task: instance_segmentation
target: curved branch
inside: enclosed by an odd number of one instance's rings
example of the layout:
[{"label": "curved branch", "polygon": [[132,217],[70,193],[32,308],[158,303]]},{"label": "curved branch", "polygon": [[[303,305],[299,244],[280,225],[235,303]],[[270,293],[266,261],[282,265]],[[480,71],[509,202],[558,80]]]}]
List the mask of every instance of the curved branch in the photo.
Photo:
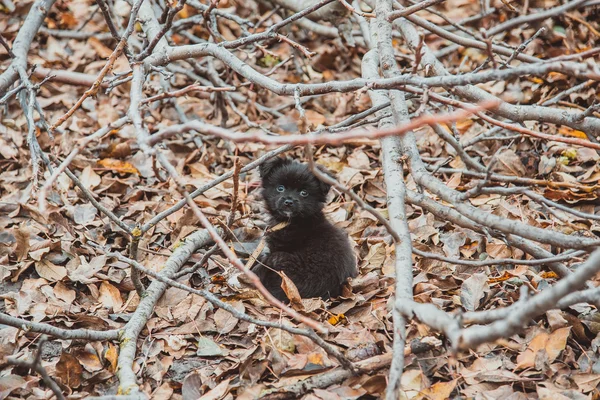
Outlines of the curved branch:
[{"label": "curved branch", "polygon": [[[139,392],[139,388],[135,372],[133,370],[133,364],[137,350],[138,338],[141,332],[154,311],[154,307],[168,287],[166,283],[156,280],[150,284],[146,290],[130,320],[123,329],[120,338],[121,345],[118,360],[119,367],[117,371],[117,375],[120,383],[119,392],[125,394],[134,394]],[[194,233],[187,237],[184,243],[177,247],[166,262],[164,267],[160,272],[160,276],[168,278],[172,277],[178,271],[197,249],[210,243],[210,236],[207,231],[202,230]]]},{"label": "curved branch", "polygon": [[92,341],[114,340],[118,338],[120,330],[111,330],[99,331],[84,329],[66,329],[55,327],[45,323],[33,322],[18,318],[2,313],[0,313],[0,324],[11,326],[21,330],[35,332],[45,334],[65,340],[82,339]]}]

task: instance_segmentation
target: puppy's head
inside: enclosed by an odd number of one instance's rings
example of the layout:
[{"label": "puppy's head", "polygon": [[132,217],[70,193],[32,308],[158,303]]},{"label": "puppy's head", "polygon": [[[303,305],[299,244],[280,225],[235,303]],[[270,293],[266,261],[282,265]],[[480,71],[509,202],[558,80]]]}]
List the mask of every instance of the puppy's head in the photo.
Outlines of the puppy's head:
[{"label": "puppy's head", "polygon": [[321,181],[313,175],[309,167],[291,159],[275,158],[268,161],[260,166],[260,175],[262,179],[262,192],[268,210],[276,220],[283,221],[295,218],[305,218],[310,217],[321,212],[328,193],[330,189],[329,185]]}]

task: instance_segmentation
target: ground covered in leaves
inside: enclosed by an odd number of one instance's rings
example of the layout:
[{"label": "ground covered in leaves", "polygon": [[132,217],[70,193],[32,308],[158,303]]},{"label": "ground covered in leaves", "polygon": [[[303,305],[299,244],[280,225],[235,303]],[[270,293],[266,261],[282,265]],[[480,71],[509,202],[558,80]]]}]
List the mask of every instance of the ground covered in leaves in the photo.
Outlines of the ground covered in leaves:
[{"label": "ground covered in leaves", "polygon": [[[48,192],[46,211],[40,211],[38,193],[51,173],[42,166],[40,176],[34,176],[26,138],[27,122],[19,101],[15,97],[0,108],[0,311],[9,315],[65,328],[116,329],[125,325],[141,300],[134,289],[129,265],[108,256],[95,245],[128,255],[129,238],[91,203],[64,173]],[[339,367],[339,363],[308,338],[241,321],[197,295],[170,287],[156,306],[139,339],[134,367],[143,391],[155,398],[251,399],[271,387],[284,387]],[[418,321],[409,321],[408,344],[430,343],[423,352],[408,349],[401,385],[406,399],[443,399],[456,396],[490,399],[558,398],[599,399],[600,369],[600,318],[594,306],[580,305],[545,313],[518,335],[455,354],[440,334]],[[305,299],[295,308],[330,328],[325,338],[355,362],[391,352],[393,329],[390,310],[394,284],[394,250],[392,238],[370,213],[359,208],[347,195],[334,190],[325,211],[330,219],[349,233],[359,259],[360,276],[348,284],[342,297],[329,301]],[[147,97],[180,89],[213,74],[244,95],[247,101],[229,101],[221,93],[200,91],[147,103],[143,120],[151,132],[188,119],[200,119],[241,132],[297,133],[304,128],[293,97],[282,97],[250,85],[222,64],[198,60],[198,65],[179,63],[152,74],[143,89]],[[139,149],[134,126],[124,123],[99,140],[85,145],[69,167],[96,199],[129,226],[141,225],[184,198],[174,180]],[[478,142],[468,150],[486,164],[494,157],[494,173],[525,180],[505,183],[531,187],[536,193],[584,212],[595,213],[600,185],[599,157],[596,150],[519,136]],[[33,44],[27,61],[41,68],[79,72],[92,77],[87,87],[48,80],[39,89],[38,100],[48,123],[55,123],[77,101],[102,68],[116,46],[94,1],[57,1]],[[414,256],[414,299],[457,313],[505,307],[518,300],[521,286],[537,292],[555,283],[557,276],[544,267],[513,263],[474,267]],[[259,71],[282,83],[319,82],[359,78],[364,46],[351,47],[293,26],[288,35],[317,54],[309,59],[282,41],[236,54]],[[41,353],[41,363],[71,399],[117,392],[118,342],[56,339],[50,336]],[[243,167],[273,147],[258,143],[235,144],[220,139],[189,133],[163,141],[162,148],[190,192],[233,169],[237,158]],[[478,261],[492,259],[531,259],[519,249],[440,219],[425,210],[408,205],[407,214],[414,248],[446,257]],[[381,169],[379,141],[366,138],[340,145],[315,147],[315,160],[335,173],[338,180],[386,216],[386,192]],[[95,96],[89,97],[52,137],[43,128],[36,134],[42,150],[58,164],[87,136],[127,115],[130,82],[114,86],[105,85]],[[591,7],[559,15],[526,29],[516,27],[503,34],[502,41],[517,46],[544,26],[548,29],[530,44],[525,53],[547,58],[584,51],[598,45],[598,11]],[[577,218],[558,209],[549,209],[520,194],[482,193],[470,203],[497,216],[574,235],[600,235],[599,222]],[[226,257],[216,254],[197,272],[178,279],[185,285],[205,288],[224,299],[236,309],[257,318],[295,325],[295,321],[264,301],[256,291],[231,288],[227,283],[233,269]],[[194,212],[185,206],[158,223],[140,238],[138,261],[151,270],[160,271],[175,248],[201,226]],[[541,104],[575,85],[575,79],[556,72],[542,78],[528,77],[478,85],[510,103]],[[448,186],[463,192],[473,186],[462,161],[444,140],[427,127],[416,131],[421,156]],[[335,124],[372,107],[368,95],[355,92],[303,98],[307,121],[313,130]],[[387,363],[373,369],[303,395],[307,399],[380,398],[386,389]],[[233,228],[263,229],[265,217],[261,204],[257,170],[241,173]],[[0,373],[0,398],[50,398],[51,392],[36,373],[5,362]],[[230,178],[194,199],[215,226],[225,226],[231,207],[234,185]],[[0,356],[34,357],[40,335],[3,324],[0,328]],[[218,7],[268,27],[281,18],[253,2],[221,1]],[[485,51],[461,48],[440,58],[452,73],[471,71],[487,60]],[[0,8],[0,33],[11,45],[32,3],[24,0],[12,11]],[[434,8],[454,22],[479,13],[479,2],[449,0]],[[464,144],[491,129],[474,116],[447,127]],[[519,11],[497,1],[495,12],[467,25],[473,33],[519,15]],[[584,110],[596,100],[597,81],[561,99],[558,104]],[[188,32],[203,39],[209,36],[205,25],[197,24],[169,36],[174,45],[190,43]],[[573,129],[527,122],[527,127],[547,133],[585,139],[586,135]],[[410,73],[414,56],[398,39],[394,44],[400,66]],[[239,25],[222,18],[217,20],[220,33],[229,41],[238,37]],[[452,44],[426,32],[425,41],[437,52]],[[123,55],[114,64],[111,77],[130,70]],[[438,15],[420,11],[421,17],[440,25],[448,24]],[[176,16],[176,21],[192,17],[198,13],[188,5]],[[117,0],[116,17],[126,21],[128,8]],[[80,31],[82,38],[64,38],[58,31]],[[208,246],[188,260],[187,267],[201,260]],[[558,6],[554,0],[529,4],[537,8]],[[306,155],[300,146],[287,154],[300,160]],[[410,112],[418,112],[422,99],[412,98]],[[5,49],[0,48],[2,66],[10,61]],[[407,188],[418,190],[408,174]],[[579,263],[584,259],[573,257],[567,265]]]}]

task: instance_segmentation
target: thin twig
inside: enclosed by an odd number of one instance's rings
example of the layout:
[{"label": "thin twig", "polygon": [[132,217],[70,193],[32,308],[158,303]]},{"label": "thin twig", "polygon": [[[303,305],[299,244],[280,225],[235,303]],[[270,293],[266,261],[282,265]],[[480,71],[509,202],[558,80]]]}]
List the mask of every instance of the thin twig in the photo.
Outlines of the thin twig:
[{"label": "thin twig", "polygon": [[420,2],[409,7],[407,7],[401,10],[394,11],[388,14],[387,20],[391,22],[398,18],[405,17],[414,13],[432,6],[443,2],[444,0],[425,0]]}]

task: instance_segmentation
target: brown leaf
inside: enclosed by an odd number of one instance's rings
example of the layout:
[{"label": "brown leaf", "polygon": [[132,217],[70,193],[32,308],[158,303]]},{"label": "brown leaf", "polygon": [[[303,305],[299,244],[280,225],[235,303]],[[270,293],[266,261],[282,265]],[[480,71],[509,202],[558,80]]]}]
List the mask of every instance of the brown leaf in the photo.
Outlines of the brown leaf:
[{"label": "brown leaf", "polygon": [[600,384],[600,374],[577,374],[571,377],[575,383],[576,383],[580,391],[584,393],[592,392],[593,390],[597,391]]},{"label": "brown leaf", "polygon": [[314,353],[309,353],[307,356],[307,360],[309,364],[312,364],[316,366],[322,367],[326,366],[324,361],[323,356],[321,353],[313,352]]},{"label": "brown leaf", "polygon": [[296,344],[293,336],[289,332],[280,330],[276,330],[272,327],[269,331],[269,337],[273,339],[266,343],[268,347],[274,346],[277,350],[292,353],[296,350]]},{"label": "brown leaf", "polygon": [[507,271],[504,271],[504,272],[501,276],[489,278],[487,282],[490,284],[502,282],[506,281],[514,277],[514,275],[513,275]]},{"label": "brown leaf", "polygon": [[282,279],[282,283],[281,286],[286,295],[294,307],[301,310],[303,306],[301,297],[297,288],[291,279],[281,270],[279,273]]},{"label": "brown leaf", "polygon": [[183,400],[196,400],[200,398],[202,394],[202,386],[203,386],[200,373],[194,372],[187,375],[184,380],[182,386],[182,396]]},{"label": "brown leaf", "polygon": [[487,281],[487,276],[482,273],[477,273],[465,280],[461,286],[461,292],[460,297],[463,307],[468,311],[475,311],[479,306],[480,301],[484,297],[485,293],[489,291],[489,287]]},{"label": "brown leaf", "polygon": [[101,284],[99,291],[100,295],[99,299],[103,306],[110,309],[114,311],[118,311],[122,308],[123,302],[120,292],[116,287],[105,281],[104,280]]},{"label": "brown leaf", "polygon": [[535,365],[535,357],[538,351],[544,349],[548,341],[549,336],[547,332],[542,332],[537,335],[532,340],[525,351],[517,356],[517,364],[516,369],[522,369],[529,368]]},{"label": "brown leaf", "polygon": [[344,185],[351,188],[358,185],[362,184],[365,180],[365,178],[358,169],[348,167],[344,167],[337,176],[337,179]]},{"label": "brown leaf", "polygon": [[83,283],[89,283],[96,282],[99,280],[93,276],[106,265],[106,256],[102,255],[102,256],[93,257],[88,263],[84,258],[73,258],[67,265],[70,280]]},{"label": "brown leaf", "polygon": [[369,394],[374,396],[378,396],[384,393],[387,386],[387,380],[385,375],[376,375],[371,377],[366,381],[362,384],[362,388],[366,390]]},{"label": "brown leaf", "polygon": [[127,141],[122,143],[111,143],[108,148],[101,153],[101,157],[110,158],[122,159],[127,157],[131,155],[131,150],[130,145]]},{"label": "brown leaf", "polygon": [[[215,324],[219,333],[224,334],[231,332],[235,327],[237,325],[238,319],[233,316],[232,314],[225,310],[219,308],[214,314],[214,318]],[[234,301],[230,303],[235,309],[241,312],[245,312],[245,307],[241,301]]]},{"label": "brown leaf", "polygon": [[[471,119],[464,119],[456,122],[455,125],[457,130],[461,135],[465,133],[474,123],[475,122]],[[442,125],[450,134],[452,132],[448,129],[446,125]]]},{"label": "brown leaf", "polygon": [[458,257],[460,249],[466,242],[467,237],[464,232],[459,231],[455,231],[450,233],[441,235],[440,240],[443,244],[443,251],[447,257]]},{"label": "brown leaf", "polygon": [[159,400],[166,400],[171,399],[174,392],[174,390],[172,387],[170,382],[163,382],[152,394],[152,399]]},{"label": "brown leaf", "polygon": [[103,365],[101,361],[97,355],[84,350],[82,351],[78,351],[75,355],[78,361],[85,370],[89,372],[95,372],[99,371],[103,369]]},{"label": "brown leaf", "polygon": [[520,157],[511,149],[506,149],[501,153],[496,155],[497,160],[499,161],[495,167],[495,171],[508,175],[518,176],[521,177],[526,176],[526,171],[525,167],[521,161]]},{"label": "brown leaf", "polygon": [[61,300],[68,304],[68,305],[72,304],[76,297],[76,291],[70,289],[61,282],[57,282],[53,289],[53,292],[57,299]]},{"label": "brown leaf", "polygon": [[346,318],[344,314],[340,314],[336,315],[332,315],[328,320],[329,323],[334,326],[340,323],[341,322],[346,320]]},{"label": "brown leaf", "polygon": [[364,151],[358,150],[351,153],[348,157],[348,165],[349,167],[361,170],[370,170],[370,159]]},{"label": "brown leaf", "polygon": [[541,350],[543,350],[547,353],[548,362],[552,363],[566,347],[567,340],[571,330],[571,327],[564,327],[556,330],[550,334],[542,332],[535,336],[528,346],[526,350],[517,357],[517,369],[523,369],[533,367],[536,361],[536,357]]},{"label": "brown leaf", "polygon": [[452,392],[455,388],[457,384],[457,379],[447,382],[438,382],[432,385],[432,386],[421,391],[421,397],[417,397],[420,399],[435,400],[442,400],[449,399]]},{"label": "brown leaf", "polygon": [[238,395],[236,400],[254,400],[259,398],[262,393],[266,388],[266,384],[259,384],[248,387],[241,387],[238,390]]},{"label": "brown leaf", "polygon": [[27,382],[24,378],[18,375],[14,375],[10,374],[2,377],[0,377],[0,399],[4,399],[13,391],[18,388],[26,387]]},{"label": "brown leaf", "polygon": [[75,28],[79,23],[79,22],[75,17],[73,13],[65,11],[66,12],[61,12],[59,15],[59,23],[61,27],[61,28],[65,28],[70,29]]},{"label": "brown leaf", "polygon": [[46,254],[50,252],[50,248],[49,247],[45,247],[34,251],[30,249],[29,254],[32,259],[36,261],[41,261],[41,260],[45,253]]},{"label": "brown leaf", "polygon": [[43,260],[35,263],[35,268],[39,276],[49,281],[59,281],[66,277],[67,273],[67,269],[65,267],[56,265],[51,262],[47,260]]},{"label": "brown leaf", "polygon": [[93,170],[91,166],[86,166],[81,174],[80,179],[84,187],[88,189],[92,189],[98,186],[101,182],[101,177]]},{"label": "brown leaf", "polygon": [[128,174],[134,174],[139,175],[138,169],[128,162],[114,159],[107,158],[99,161],[98,160],[98,164],[107,169],[117,173]]},{"label": "brown leaf", "polygon": [[230,379],[226,379],[214,388],[202,396],[199,400],[218,400],[223,398],[227,393],[229,389],[229,386],[228,386]]},{"label": "brown leaf", "polygon": [[76,357],[69,353],[63,352],[56,366],[56,376],[60,379],[63,384],[71,388],[76,388],[80,386],[81,382],[83,369]]},{"label": "brown leaf", "polygon": [[108,348],[104,356],[104,357],[108,362],[109,360],[111,372],[115,372],[117,368],[118,354],[118,352],[117,347],[112,344],[113,343],[108,343]]},{"label": "brown leaf", "polygon": [[24,225],[20,225],[19,228],[14,230],[13,233],[16,240],[16,245],[15,252],[18,261],[22,261],[27,255],[30,247],[30,232],[28,228]]},{"label": "brown leaf", "polygon": [[550,362],[554,361],[558,356],[565,348],[571,329],[570,327],[564,327],[556,330],[549,335],[548,341],[545,347]]},{"label": "brown leaf", "polygon": [[560,393],[560,391],[542,387],[543,386],[538,386],[537,389],[538,400],[570,400],[571,398]]},{"label": "brown leaf", "polygon": [[74,211],[73,216],[75,223],[82,225],[87,225],[94,221],[98,211],[92,204],[79,204],[74,207]]},{"label": "brown leaf", "polygon": [[423,373],[420,369],[408,369],[403,372],[401,379],[401,383],[402,387],[405,392],[411,391],[415,392],[419,392],[424,386],[424,382],[426,378]]},{"label": "brown leaf", "polygon": [[224,353],[220,346],[208,337],[202,336],[198,338],[197,349],[196,355],[201,356],[220,356],[224,354]]}]

